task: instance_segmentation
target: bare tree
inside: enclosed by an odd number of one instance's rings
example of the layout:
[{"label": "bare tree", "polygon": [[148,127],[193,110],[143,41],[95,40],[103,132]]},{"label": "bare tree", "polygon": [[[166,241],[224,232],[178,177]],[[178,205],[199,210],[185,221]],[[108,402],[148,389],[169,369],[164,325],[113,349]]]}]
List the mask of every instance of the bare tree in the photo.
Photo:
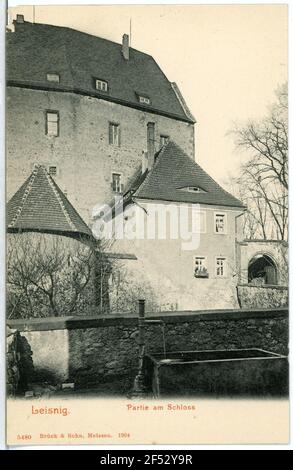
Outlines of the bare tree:
[{"label": "bare tree", "polygon": [[146,299],[146,310],[149,311],[154,312],[159,310],[159,305],[157,297],[149,281],[145,278],[137,277],[137,274],[128,269],[123,263],[117,261],[114,265],[111,275],[111,279],[109,292],[110,296],[110,307],[111,313],[127,313],[125,312],[133,313],[137,312],[137,307],[138,299]]},{"label": "bare tree", "polygon": [[21,234],[9,235],[8,239],[7,262],[8,306],[8,317],[13,318],[26,318],[50,316],[62,316],[76,314],[79,310],[84,311],[86,304],[90,305],[91,289],[90,283],[92,275],[94,251],[89,247],[75,240],[68,239],[64,237],[42,234],[28,234]]},{"label": "bare tree", "polygon": [[286,241],[288,234],[288,106],[287,84],[283,84],[276,92],[277,101],[270,108],[268,115],[262,120],[258,122],[248,122],[244,127],[236,126],[232,132],[237,148],[246,151],[249,159],[242,165],[240,177],[234,180],[234,187],[238,187],[238,195],[247,206],[248,210],[245,219],[245,230],[248,238],[274,238]]}]

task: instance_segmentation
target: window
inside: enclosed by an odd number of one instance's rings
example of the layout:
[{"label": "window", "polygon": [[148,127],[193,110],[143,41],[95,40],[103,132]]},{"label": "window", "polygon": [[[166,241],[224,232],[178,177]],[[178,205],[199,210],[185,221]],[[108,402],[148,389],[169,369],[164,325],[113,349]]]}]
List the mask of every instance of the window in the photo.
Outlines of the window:
[{"label": "window", "polygon": [[110,123],[109,126],[109,144],[113,145],[120,146],[120,128],[119,124],[114,123]]},{"label": "window", "polygon": [[100,91],[107,92],[108,90],[108,83],[106,81],[98,79],[95,79],[95,85],[96,89]]},{"label": "window", "polygon": [[226,275],[226,258],[222,257],[217,257],[216,260],[216,277],[225,277]]},{"label": "window", "polygon": [[56,176],[57,174],[57,167],[55,166],[49,166],[48,171],[50,176]]},{"label": "window", "polygon": [[160,147],[162,147],[168,143],[169,141],[169,136],[164,135],[160,135]]},{"label": "window", "polygon": [[112,173],[112,188],[113,192],[117,193],[121,193],[123,190],[122,177],[120,173]]},{"label": "window", "polygon": [[222,213],[215,213],[215,233],[221,234],[225,234],[226,232],[227,227],[226,226],[226,214]]},{"label": "window", "polygon": [[195,259],[194,275],[195,277],[206,278],[208,277],[208,272],[206,264],[206,257],[200,256],[196,256]]},{"label": "window", "polygon": [[186,186],[188,187],[177,188],[183,191],[185,191],[195,193],[205,193],[207,192],[203,189],[197,186]]},{"label": "window", "polygon": [[149,98],[145,96],[139,95],[138,98],[140,103],[144,104],[148,104],[148,105],[150,104],[150,100]]},{"label": "window", "polygon": [[56,111],[47,111],[46,114],[46,131],[47,135],[52,136],[58,136],[59,134],[59,113]]},{"label": "window", "polygon": [[47,73],[47,81],[58,83],[60,82],[60,78],[59,74],[53,73]]}]

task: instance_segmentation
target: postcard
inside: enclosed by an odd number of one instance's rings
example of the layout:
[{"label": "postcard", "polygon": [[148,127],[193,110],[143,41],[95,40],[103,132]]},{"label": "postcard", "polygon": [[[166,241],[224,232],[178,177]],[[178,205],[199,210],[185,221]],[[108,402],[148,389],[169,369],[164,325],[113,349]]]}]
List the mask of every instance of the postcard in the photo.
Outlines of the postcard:
[{"label": "postcard", "polygon": [[289,439],[288,321],[288,163],[287,6],[278,4],[188,5],[24,5],[10,0],[7,12],[6,41],[6,216],[7,269],[6,346],[7,446],[109,444],[287,444]]}]

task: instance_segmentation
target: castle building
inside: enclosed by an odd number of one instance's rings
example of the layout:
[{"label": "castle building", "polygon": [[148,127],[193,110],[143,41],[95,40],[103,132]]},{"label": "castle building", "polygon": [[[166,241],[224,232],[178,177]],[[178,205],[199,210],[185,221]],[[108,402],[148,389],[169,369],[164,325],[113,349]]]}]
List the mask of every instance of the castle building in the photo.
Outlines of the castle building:
[{"label": "castle building", "polygon": [[[195,161],[194,119],[176,83],[169,81],[152,56],[130,47],[128,35],[124,35],[120,44],[65,27],[26,22],[21,14],[17,16],[12,29],[7,32],[7,104],[6,108],[7,194],[9,200],[32,172],[35,164],[42,165],[57,184],[64,195],[94,232],[96,223],[109,222],[118,221],[113,201],[118,200],[122,210],[122,237],[116,239],[117,231],[112,232],[115,239],[113,250],[124,258],[129,278],[149,286],[160,310],[223,308],[239,307],[237,285],[248,283],[259,277],[268,284],[284,283],[278,272],[278,257],[270,255],[276,249],[274,243],[268,252],[265,244],[254,244],[243,241],[241,217],[245,208],[241,202],[218,185]],[[129,233],[134,229],[140,231],[159,227],[150,221],[152,212],[165,222],[164,231],[135,237]],[[188,239],[181,233],[176,237],[170,222],[175,213],[180,220],[185,217]],[[106,206],[110,209],[99,216],[99,208]]]}]

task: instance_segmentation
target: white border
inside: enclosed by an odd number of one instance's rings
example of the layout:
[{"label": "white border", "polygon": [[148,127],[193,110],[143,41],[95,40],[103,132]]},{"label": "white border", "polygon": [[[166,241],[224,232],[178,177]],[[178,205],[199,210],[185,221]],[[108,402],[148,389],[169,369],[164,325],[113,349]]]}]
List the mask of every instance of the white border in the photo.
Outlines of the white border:
[{"label": "white border", "polygon": [[[5,3],[1,1],[0,12],[0,30],[1,34],[0,49],[0,101],[2,105],[0,112],[0,153],[2,158],[0,158],[0,188],[2,201],[5,201],[5,162],[3,157],[5,150],[5,110],[4,105],[5,89],[4,91],[5,66],[4,45],[6,14],[5,7]],[[4,328],[5,318],[5,305],[3,295],[5,270],[4,263],[1,261],[0,266],[0,340],[1,347],[0,360],[0,384],[2,385],[0,389],[0,449],[5,448],[5,393],[4,389],[5,379],[4,373],[5,367],[5,332]],[[293,448],[292,442],[288,445],[190,445],[186,446],[182,445],[164,445],[158,447],[163,450],[185,450],[189,449],[202,450],[289,450]],[[18,447],[19,450],[69,450],[79,449],[86,450],[108,450],[112,451],[119,450],[145,450],[143,449],[155,450],[159,448],[156,446],[124,446],[112,445],[109,450],[109,446],[50,446]],[[65,4],[79,5],[83,3],[88,5],[111,4],[126,4],[118,1],[105,1],[101,2],[90,0],[50,0],[51,5]],[[211,3],[202,1],[195,1],[185,0],[181,2],[178,0],[158,0],[156,1],[149,1],[148,4],[215,4],[223,5],[223,1],[215,0]],[[4,237],[5,231],[5,213],[4,204],[0,204],[0,224],[1,228],[0,239],[0,256],[2,261],[5,253]],[[281,0],[258,0],[257,4],[277,4],[288,5],[288,25],[292,25],[293,21],[292,6]],[[9,0],[9,7],[24,5],[48,5],[48,0],[34,0],[34,2],[27,0]],[[235,1],[225,1],[225,4],[256,4],[254,0],[237,2]],[[292,122],[291,104],[290,93],[291,78],[289,80],[289,122]],[[293,333],[292,321],[290,321],[290,348],[291,352],[293,343],[292,339]],[[293,383],[292,364],[290,365],[290,390],[292,390]],[[128,0],[127,4],[145,4],[145,2]],[[292,61],[289,60],[289,78],[292,76]],[[292,44],[292,38],[291,28],[289,28],[289,44]],[[289,219],[289,233],[292,234],[291,216]],[[290,405],[290,412],[291,422],[290,429],[292,432],[292,408]],[[293,256],[289,251],[290,267],[291,269]],[[292,207],[293,197],[289,193],[290,208]],[[289,176],[293,176],[292,166],[289,165]],[[293,299],[292,289],[290,291],[290,303]],[[289,59],[291,58],[291,49],[289,49]],[[290,144],[289,156],[292,153]],[[291,141],[289,132],[289,143]],[[290,277],[293,271],[290,270]]]}]

